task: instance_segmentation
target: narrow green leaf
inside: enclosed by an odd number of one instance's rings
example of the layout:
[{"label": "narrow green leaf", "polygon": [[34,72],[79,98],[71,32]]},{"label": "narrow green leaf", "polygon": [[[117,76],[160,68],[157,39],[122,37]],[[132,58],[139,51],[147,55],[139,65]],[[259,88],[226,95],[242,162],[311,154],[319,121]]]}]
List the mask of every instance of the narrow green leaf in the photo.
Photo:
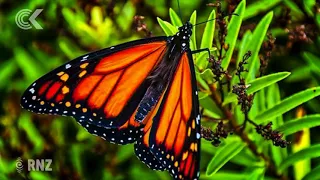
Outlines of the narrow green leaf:
[{"label": "narrow green leaf", "polygon": [[252,37],[252,32],[250,30],[246,30],[244,34],[239,47],[238,48],[239,53],[238,51],[237,64],[237,68],[239,63],[241,61],[245,53],[247,53],[247,51],[246,51],[250,45],[250,44]]},{"label": "narrow green leaf", "polygon": [[201,92],[199,92],[199,100],[200,106],[207,110],[208,110],[213,113],[214,113],[215,118],[219,118],[223,117],[223,114],[221,110],[216,104],[208,95],[208,94]]},{"label": "narrow green leaf", "polygon": [[[271,108],[272,107],[281,101],[280,95],[280,91],[278,85],[275,83],[267,88],[267,108]],[[267,144],[270,146],[272,155],[271,155],[273,160],[275,163],[275,164],[277,168],[286,156],[287,158],[287,149],[285,148],[281,148],[273,146],[273,144],[269,143]],[[281,115],[272,120],[273,126],[273,128],[277,128],[282,125],[283,125],[283,119]]]},{"label": "narrow green leaf", "polygon": [[179,17],[176,13],[171,7],[169,10],[169,14],[171,22],[173,25],[174,26],[177,28],[182,26],[183,25]]},{"label": "narrow green leaf", "polygon": [[288,82],[296,82],[305,80],[309,79],[311,75],[312,69],[309,65],[299,65],[299,67],[291,71],[291,75],[287,78],[286,79],[285,81]]},{"label": "narrow green leaf", "polygon": [[246,52],[249,50],[252,52],[252,55],[250,59],[249,60],[249,64],[246,68],[250,71],[249,72],[245,74],[245,79],[248,81],[255,79],[255,76],[259,66],[259,61],[258,54],[262,44],[267,32],[269,26],[273,17],[273,12],[269,12],[268,14],[264,16],[255,29],[252,36],[252,39],[249,46],[246,48],[248,48]]},{"label": "narrow green leaf", "polygon": [[304,59],[309,63],[309,67],[313,68],[312,69],[315,73],[319,73],[320,75],[320,57],[318,57],[309,52],[304,52],[303,55]]},{"label": "narrow green leaf", "polygon": [[226,39],[226,44],[228,45],[228,49],[226,53],[225,57],[222,62],[222,66],[225,71],[228,67],[234,50],[238,36],[240,29],[240,28],[242,21],[243,16],[245,11],[246,1],[244,0],[238,5],[234,13],[240,15],[238,16],[232,16],[232,17],[229,24],[228,25],[228,29]]},{"label": "narrow green leaf", "polygon": [[43,69],[39,67],[37,63],[35,62],[34,58],[32,58],[28,52],[23,49],[19,47],[18,47],[14,49],[15,59],[16,62],[20,67],[25,77],[27,78],[28,82],[34,81],[34,80],[38,78],[43,74],[44,74]]},{"label": "narrow green leaf", "polygon": [[224,165],[231,159],[240,152],[246,146],[243,142],[239,141],[233,141],[231,142],[219,149],[214,157],[213,157],[208,165],[206,172],[206,176],[210,176],[214,174]]},{"label": "narrow green leaf", "polygon": [[[201,54],[197,56],[199,57],[196,59],[196,64],[200,71],[202,71],[206,69],[209,63],[209,59],[208,61],[209,56],[208,52],[202,52],[198,54]],[[215,50],[217,49],[215,48],[210,48],[209,51],[210,49],[210,53]]]},{"label": "narrow green leaf", "polygon": [[213,70],[207,69],[205,69],[201,74],[202,79],[206,81],[208,84],[212,84],[213,83],[214,75],[212,71]]},{"label": "narrow green leaf", "polygon": [[266,121],[276,117],[302,104],[303,103],[308,101],[320,95],[320,87],[314,87],[316,88],[311,88],[300,92],[293,95],[283,100],[283,101],[269,109],[257,115],[254,119],[256,123],[260,124],[266,122]]},{"label": "narrow green leaf", "polygon": [[261,0],[250,4],[247,8],[244,17],[244,19],[248,19],[249,18],[254,17],[260,13],[263,12],[265,12],[271,9],[275,6],[279,4],[282,0],[271,0],[273,1],[267,0]]},{"label": "narrow green leaf", "polygon": [[311,17],[313,17],[314,16],[313,9],[316,4],[316,0],[304,0],[303,2],[302,0],[306,13]]},{"label": "narrow green leaf", "polygon": [[[190,40],[190,48],[191,50],[195,50],[197,49],[196,36],[196,26],[193,26],[192,30],[192,34]],[[194,25],[196,24],[196,20],[197,14],[196,9],[192,14],[190,18],[190,23]],[[196,58],[197,55],[198,54],[194,54]]]},{"label": "narrow green leaf", "polygon": [[262,167],[258,167],[253,169],[251,175],[247,178],[250,180],[263,180],[264,178],[264,174],[266,170],[266,168]]},{"label": "narrow green leaf", "polygon": [[[251,94],[260,90],[277,82],[289,76],[290,74],[290,72],[281,72],[277,73],[271,74],[255,79],[248,83],[249,87],[247,90],[247,94]],[[225,100],[223,103],[223,105],[233,102],[237,100],[237,96],[235,94],[230,92],[225,99]]]},{"label": "narrow green leaf", "polygon": [[2,88],[2,87],[7,85],[8,82],[9,84],[10,78],[15,74],[17,70],[17,66],[15,61],[11,60],[7,60],[0,64],[0,70],[1,68],[0,75],[0,88]]},{"label": "narrow green leaf", "polygon": [[234,171],[236,172],[232,172],[224,171],[223,172],[219,172],[210,176],[206,176],[206,174],[201,174],[200,176],[202,180],[247,180],[249,178],[250,174],[248,173],[241,173]]},{"label": "narrow green leaf", "polygon": [[96,6],[92,8],[91,13],[91,24],[97,27],[101,25],[103,22],[103,15],[101,7],[97,6]]},{"label": "narrow green leaf", "polygon": [[31,179],[36,180],[48,180],[52,179],[48,173],[39,171],[31,171],[30,174]]},{"label": "narrow green leaf", "polygon": [[195,72],[197,81],[204,89],[209,90],[209,86],[208,85],[202,78],[200,73],[196,71],[196,74]]},{"label": "narrow green leaf", "polygon": [[318,157],[320,157],[320,144],[315,144],[317,145],[313,145],[307,148],[290,155],[281,163],[278,170],[281,172],[283,171],[290,166],[299,161],[306,159],[310,159]]},{"label": "narrow green leaf", "polygon": [[157,20],[159,24],[167,36],[171,36],[178,32],[178,29],[168,22],[166,21],[161,20],[158,16],[157,19]]},{"label": "narrow green leaf", "polygon": [[293,2],[295,1],[289,0],[283,0],[283,3],[290,9],[292,13],[292,18],[293,16],[294,20],[301,19],[305,16],[304,15],[300,8]]},{"label": "narrow green leaf", "polygon": [[44,140],[39,131],[31,121],[29,116],[27,113],[23,113],[22,115],[21,113],[18,123],[19,123],[18,126],[25,131],[27,138],[31,141],[34,146],[33,152],[36,154],[37,154],[41,153],[44,147]]},{"label": "narrow green leaf", "polygon": [[[206,24],[206,26],[204,30],[201,42],[200,50],[201,49],[209,48],[211,51],[214,36],[215,24],[215,20],[211,20],[215,18],[215,12],[213,9],[208,18],[209,21]],[[201,71],[205,69],[207,67],[208,63],[208,53],[206,52],[202,52],[200,53],[199,53],[198,57],[196,60],[196,64]]]},{"label": "narrow green leaf", "polygon": [[292,120],[287,121],[281,126],[276,129],[287,136],[302,130],[305,128],[310,128],[318,126],[320,126],[320,114],[313,114],[315,115],[310,115],[299,118]]},{"label": "narrow green leaf", "polygon": [[215,10],[212,10],[212,11],[209,16],[208,19],[209,20],[211,20],[206,23],[206,26],[203,33],[200,49],[201,47],[201,49],[206,48],[211,48],[212,46],[214,36],[215,26],[215,20],[212,19],[215,19]]},{"label": "narrow green leaf", "polygon": [[311,180],[320,179],[320,165],[319,165],[313,169],[307,174],[304,176],[302,180]]},{"label": "narrow green leaf", "polygon": [[116,157],[117,162],[115,163],[119,164],[126,161],[131,157],[133,156],[133,155],[132,151],[130,151],[133,147],[133,145],[129,144],[127,145],[126,145],[119,147],[119,151],[118,149]]}]

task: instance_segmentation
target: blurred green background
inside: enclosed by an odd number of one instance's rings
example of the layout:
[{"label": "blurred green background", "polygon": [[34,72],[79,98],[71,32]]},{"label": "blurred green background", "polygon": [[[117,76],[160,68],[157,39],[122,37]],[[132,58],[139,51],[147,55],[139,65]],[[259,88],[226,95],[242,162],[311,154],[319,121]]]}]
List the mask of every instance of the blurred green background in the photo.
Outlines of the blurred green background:
[{"label": "blurred green background", "polygon": [[[108,143],[100,138],[89,134],[71,118],[34,114],[22,109],[19,104],[21,94],[35,80],[56,67],[85,53],[132,40],[146,37],[146,33],[137,30],[137,22],[133,19],[135,15],[145,16],[143,21],[154,36],[165,35],[157,21],[157,17],[170,22],[169,7],[178,12],[177,1],[163,0],[133,0],[125,1],[105,0],[85,1],[81,0],[57,1],[33,0],[27,1],[8,1],[0,0],[0,90],[1,94],[0,119],[0,179],[137,179],[170,179],[168,172],[159,172],[150,170],[134,156],[133,145],[120,146]],[[273,10],[273,17],[268,30],[276,40],[268,64],[266,74],[285,71],[292,72],[288,78],[260,91],[256,96],[260,97],[258,108],[262,111],[291,95],[309,88],[319,86],[320,82],[320,6],[318,0],[247,0],[242,22],[231,60],[231,66],[243,53],[243,42],[266,14]],[[208,164],[217,155],[228,154],[228,143],[243,142],[236,135],[228,137],[218,148],[203,140],[201,152],[201,179],[320,179],[320,130],[319,126],[320,122],[320,98],[315,98],[278,117],[277,122],[286,123],[293,119],[297,122],[305,121],[310,122],[300,126],[294,123],[296,129],[284,135],[293,143],[287,148],[283,149],[272,146],[271,142],[264,140],[251,129],[247,134],[258,146],[257,151],[265,153],[270,159],[271,167],[260,157],[254,155],[250,149],[243,146],[240,151],[225,160],[217,173],[206,176]],[[180,0],[182,20],[184,23],[196,9],[198,22],[206,21],[213,8],[206,5],[217,1]],[[33,12],[37,9],[44,9],[36,19],[43,28],[39,30],[34,28],[24,30],[18,27],[15,21],[16,14],[23,9],[29,9]],[[27,171],[27,159],[52,159],[51,171]],[[225,13],[232,13],[242,0],[222,0],[222,8]],[[205,25],[199,25],[195,36],[199,45]],[[19,173],[16,168],[18,157],[23,163],[24,169]],[[204,122],[205,127],[215,127],[214,123]],[[269,97],[269,101],[260,103],[262,97]],[[259,55],[269,51],[262,48]],[[218,33],[212,31],[215,39]],[[306,149],[297,155],[301,149]],[[269,40],[265,36],[264,41]],[[254,36],[251,42],[255,41]]]}]

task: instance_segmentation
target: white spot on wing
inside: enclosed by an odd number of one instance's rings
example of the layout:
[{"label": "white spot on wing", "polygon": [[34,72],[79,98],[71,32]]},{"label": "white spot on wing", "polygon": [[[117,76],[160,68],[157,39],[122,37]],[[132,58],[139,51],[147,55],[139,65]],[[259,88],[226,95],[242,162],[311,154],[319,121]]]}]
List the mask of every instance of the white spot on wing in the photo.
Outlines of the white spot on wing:
[{"label": "white spot on wing", "polygon": [[196,135],[197,140],[198,138],[199,140],[201,136],[198,132]]},{"label": "white spot on wing", "polygon": [[33,95],[35,91],[34,88],[32,88],[28,90],[30,91],[28,92],[31,92]]},{"label": "white spot on wing", "polygon": [[83,56],[81,61],[86,61],[89,56],[90,55],[85,55],[87,56]]},{"label": "white spot on wing", "polygon": [[72,66],[70,64],[66,64],[65,67],[67,69],[68,69]]},{"label": "white spot on wing", "polygon": [[196,123],[199,124],[200,119],[200,115],[198,114],[196,118]]}]

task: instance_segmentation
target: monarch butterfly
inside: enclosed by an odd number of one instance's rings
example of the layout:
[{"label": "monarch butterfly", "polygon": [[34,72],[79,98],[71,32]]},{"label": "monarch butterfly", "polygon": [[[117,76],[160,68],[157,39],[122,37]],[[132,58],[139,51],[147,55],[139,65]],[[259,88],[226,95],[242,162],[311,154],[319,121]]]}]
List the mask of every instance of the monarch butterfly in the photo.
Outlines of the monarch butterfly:
[{"label": "monarch butterfly", "polygon": [[87,54],[77,58],[55,69],[34,82],[24,93],[21,99],[22,107],[34,112],[42,114],[54,114],[74,117],[87,131],[113,143],[122,144],[134,143],[134,150],[137,157],[151,169],[163,171],[167,170],[176,179],[199,179],[200,147],[200,118],[198,96],[192,52],[189,47],[190,38],[193,25],[187,21],[174,36],[155,37],[129,42]]}]

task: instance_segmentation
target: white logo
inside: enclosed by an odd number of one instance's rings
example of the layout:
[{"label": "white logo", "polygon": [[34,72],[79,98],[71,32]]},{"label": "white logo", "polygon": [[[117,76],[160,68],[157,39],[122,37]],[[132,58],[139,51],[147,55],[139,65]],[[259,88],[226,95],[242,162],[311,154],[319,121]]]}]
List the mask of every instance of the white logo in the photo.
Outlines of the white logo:
[{"label": "white logo", "polygon": [[[32,24],[36,29],[43,29],[37,21],[35,20],[40,13],[41,13],[43,9],[37,9],[32,13],[33,12],[29,9],[22,9],[17,13],[15,17],[15,21],[18,27],[24,30],[27,30],[32,28]],[[28,18],[27,20],[25,19]]]},{"label": "white logo", "polygon": [[[52,171],[51,165],[52,163],[52,159],[28,159],[27,162],[28,162],[27,167],[27,171]],[[16,169],[18,173],[21,173],[23,171],[23,167],[24,168],[22,159],[19,156],[16,161]]]},{"label": "white logo", "polygon": [[23,162],[21,158],[19,158],[21,157],[17,158],[16,163],[16,169],[18,173],[21,173],[23,170]]}]

